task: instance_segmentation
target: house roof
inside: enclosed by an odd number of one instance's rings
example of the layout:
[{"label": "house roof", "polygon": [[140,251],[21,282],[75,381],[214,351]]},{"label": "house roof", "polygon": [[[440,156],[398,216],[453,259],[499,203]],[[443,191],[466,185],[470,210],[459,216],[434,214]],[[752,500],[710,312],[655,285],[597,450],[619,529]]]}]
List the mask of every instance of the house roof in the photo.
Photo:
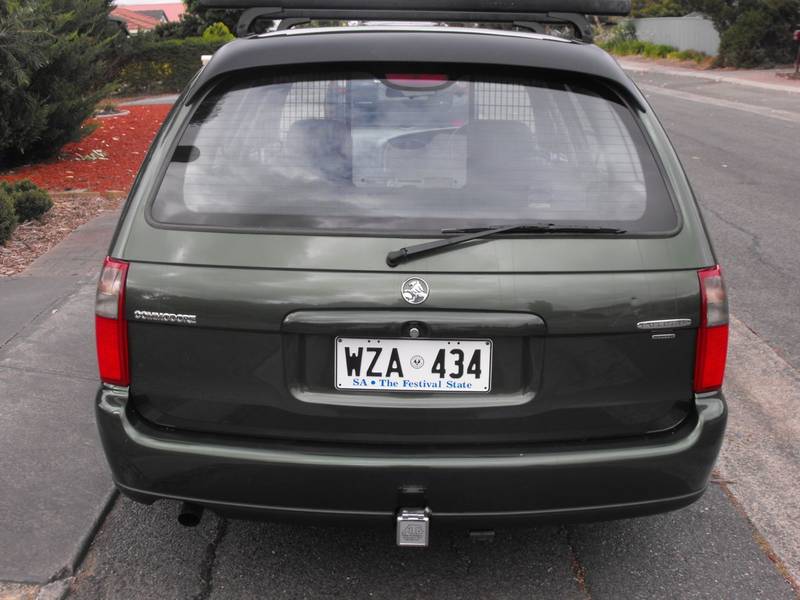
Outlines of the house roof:
[{"label": "house roof", "polygon": [[147,11],[160,10],[164,12],[168,21],[179,21],[181,16],[185,11],[185,4],[181,1],[175,2],[152,3],[142,4],[125,4],[124,8],[135,11]]},{"label": "house roof", "polygon": [[149,16],[159,20],[159,21],[164,22],[168,21],[168,20],[164,11],[160,9],[154,10],[140,10],[136,9],[135,12]]},{"label": "house roof", "polygon": [[116,7],[111,11],[111,15],[123,19],[129,32],[132,33],[140,31],[153,29],[161,22],[160,20],[144,14],[132,10],[128,7]]}]

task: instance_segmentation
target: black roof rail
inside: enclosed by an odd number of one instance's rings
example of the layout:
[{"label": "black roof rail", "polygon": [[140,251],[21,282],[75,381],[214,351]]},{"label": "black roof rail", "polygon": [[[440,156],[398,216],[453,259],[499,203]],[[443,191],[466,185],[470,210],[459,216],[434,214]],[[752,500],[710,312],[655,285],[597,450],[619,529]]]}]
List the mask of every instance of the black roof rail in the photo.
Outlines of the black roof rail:
[{"label": "black roof rail", "polygon": [[453,22],[503,22],[538,31],[546,24],[568,24],[574,27],[579,37],[585,41],[591,40],[591,29],[584,15],[627,15],[631,8],[631,0],[199,0],[201,5],[209,8],[246,9],[237,26],[237,35],[242,37],[251,33],[252,23],[259,19],[281,20],[290,19],[294,25],[311,20],[378,20]]},{"label": "black roof rail", "polygon": [[457,15],[470,12],[487,13],[513,13],[522,14],[556,12],[565,12],[594,15],[610,15],[623,16],[629,13],[631,8],[631,0],[199,0],[200,5],[209,8],[241,9],[252,8],[274,8],[279,11],[316,11],[328,13],[332,11],[350,11],[364,13],[387,11],[410,13],[429,11]]}]

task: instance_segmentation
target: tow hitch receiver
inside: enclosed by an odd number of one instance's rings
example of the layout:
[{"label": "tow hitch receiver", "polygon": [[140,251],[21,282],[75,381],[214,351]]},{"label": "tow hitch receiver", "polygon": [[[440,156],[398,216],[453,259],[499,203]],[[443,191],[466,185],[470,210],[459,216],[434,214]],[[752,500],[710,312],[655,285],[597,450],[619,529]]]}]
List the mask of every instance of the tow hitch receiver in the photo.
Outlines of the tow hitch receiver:
[{"label": "tow hitch receiver", "polygon": [[396,540],[398,546],[405,547],[427,547],[429,542],[429,509],[401,509],[398,513],[397,517]]}]

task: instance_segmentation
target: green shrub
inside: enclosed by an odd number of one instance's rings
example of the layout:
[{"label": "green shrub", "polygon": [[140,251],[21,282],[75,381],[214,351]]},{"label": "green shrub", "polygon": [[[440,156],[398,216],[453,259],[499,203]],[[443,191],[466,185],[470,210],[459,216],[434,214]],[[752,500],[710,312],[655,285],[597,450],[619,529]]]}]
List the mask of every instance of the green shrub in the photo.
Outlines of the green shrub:
[{"label": "green shrub", "polygon": [[187,10],[187,14],[195,16],[207,26],[217,22],[221,22],[225,24],[229,31],[234,31],[238,21],[244,10],[240,9],[211,9],[201,6],[199,0],[185,0]]},{"label": "green shrub", "polygon": [[0,2],[0,140],[0,167],[50,156],[77,134],[83,121],[92,114],[95,104],[107,91],[107,82],[113,78],[109,60],[120,29],[108,20],[109,0],[15,0],[11,2]]},{"label": "green shrub", "polygon": [[4,245],[10,238],[17,225],[17,216],[15,212],[13,200],[10,194],[5,191],[5,185],[0,191],[0,245]]},{"label": "green shrub", "polygon": [[131,40],[124,62],[118,77],[120,88],[118,93],[126,95],[179,92],[184,88],[201,66],[201,55],[212,54],[226,42],[219,40],[210,41],[199,37],[180,39],[160,39],[153,36],[140,36],[141,39]]},{"label": "green shrub", "polygon": [[633,21],[626,19],[609,28],[603,28],[597,27],[595,35],[595,42],[602,47],[609,45],[613,46],[636,40],[636,31]]},{"label": "green shrub", "polygon": [[32,191],[41,189],[34,183],[28,179],[24,179],[18,181],[11,186],[12,192],[25,192]]},{"label": "green shrub", "polygon": [[751,10],[740,15],[736,20],[720,37],[719,61],[722,65],[747,68],[761,66],[770,66],[777,63],[787,63],[792,61],[792,47],[784,41],[790,39],[791,31],[778,13],[765,10]]},{"label": "green shrub", "polygon": [[207,42],[227,42],[233,40],[234,37],[226,25],[221,22],[216,22],[205,29],[202,34],[202,39]]},{"label": "green shrub", "polygon": [[14,191],[12,195],[15,211],[19,222],[29,221],[35,219],[40,220],[44,214],[52,208],[53,203],[48,193],[28,180],[22,180],[16,184]]},{"label": "green shrub", "polygon": [[201,36],[207,24],[201,17],[189,12],[187,12],[181,15],[180,20],[161,23],[154,28],[150,34],[139,34],[140,36],[145,35],[150,35],[162,39],[181,39],[191,37],[197,37]]},{"label": "green shrub", "polygon": [[704,12],[712,19],[717,30],[720,34],[720,45],[717,63],[722,66],[744,67],[767,66],[784,63],[792,63],[797,49],[792,39],[792,32],[796,27],[800,13],[800,0],[740,0],[734,1],[710,0],[690,0],[691,9]]},{"label": "green shrub", "polygon": [[691,11],[687,7],[688,5],[686,0],[632,0],[631,15],[636,18],[651,17],[669,17],[682,16]]},{"label": "green shrub", "polygon": [[10,198],[18,222],[23,222],[35,219],[40,219],[48,211],[52,208],[53,203],[48,193],[30,180],[25,179],[12,183],[4,181],[0,181],[0,194]]}]

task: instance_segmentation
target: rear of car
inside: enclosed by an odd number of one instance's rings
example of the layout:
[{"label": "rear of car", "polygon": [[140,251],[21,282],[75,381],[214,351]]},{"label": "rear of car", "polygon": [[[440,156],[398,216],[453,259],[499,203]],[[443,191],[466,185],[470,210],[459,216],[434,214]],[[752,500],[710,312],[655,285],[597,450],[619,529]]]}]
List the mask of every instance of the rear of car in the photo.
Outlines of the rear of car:
[{"label": "rear of car", "polygon": [[[727,307],[722,279],[687,181],[663,131],[645,101],[610,58],[594,47],[534,36],[448,30],[317,32],[243,40],[222,49],[176,105],[136,183],[100,280],[97,308],[98,354],[103,385],[98,394],[98,423],[116,483],[123,492],[145,502],[167,497],[235,514],[376,519],[390,524],[399,510],[422,520],[486,521],[644,514],[683,506],[701,496],[721,443],[727,413],[721,391],[727,341]],[[390,267],[388,253],[486,227],[510,227],[520,223],[536,228],[460,243]]]}]

